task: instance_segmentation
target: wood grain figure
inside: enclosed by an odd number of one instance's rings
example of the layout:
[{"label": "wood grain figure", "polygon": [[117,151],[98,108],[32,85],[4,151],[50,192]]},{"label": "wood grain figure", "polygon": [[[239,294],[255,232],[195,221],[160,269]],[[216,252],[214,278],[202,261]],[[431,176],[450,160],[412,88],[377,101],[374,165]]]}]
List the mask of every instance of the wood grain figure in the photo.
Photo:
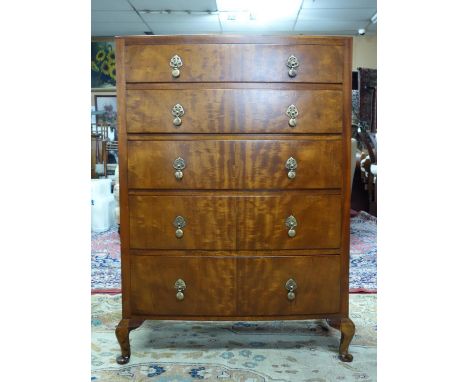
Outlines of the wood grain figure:
[{"label": "wood grain figure", "polygon": [[[225,133],[292,133],[296,134],[307,133],[342,133],[342,94],[340,90],[292,90],[252,88],[247,89],[217,88],[192,89],[187,84],[186,88],[173,90],[169,89],[157,89],[127,90],[127,132],[132,133],[208,133],[212,134]],[[294,105],[298,112],[296,126],[290,127],[287,110],[290,105]],[[181,124],[175,125],[172,110],[177,103],[182,106],[184,113],[180,118]]]},{"label": "wood grain figure", "polygon": [[122,351],[117,363],[127,363],[130,358],[129,332],[139,326],[144,319],[173,320],[288,320],[325,319],[341,332],[341,341],[337,349],[341,361],[352,361],[349,347],[356,328],[349,318],[349,241],[352,38],[300,36],[206,36],[136,36],[116,38],[117,88],[119,115],[119,150],[122,272],[122,319],[115,332]]}]

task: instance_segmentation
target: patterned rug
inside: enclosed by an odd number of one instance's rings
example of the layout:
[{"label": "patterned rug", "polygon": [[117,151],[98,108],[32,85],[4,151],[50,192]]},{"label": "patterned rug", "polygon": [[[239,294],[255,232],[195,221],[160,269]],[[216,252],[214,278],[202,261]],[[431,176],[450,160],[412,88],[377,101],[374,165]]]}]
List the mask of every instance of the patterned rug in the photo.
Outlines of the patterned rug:
[{"label": "patterned rug", "polygon": [[377,218],[361,210],[356,217],[351,218],[350,231],[350,292],[355,293],[377,293]]},{"label": "patterned rug", "polygon": [[117,225],[108,231],[101,233],[92,233],[91,244],[91,287],[92,293],[120,293],[121,289],[121,275],[120,252],[120,238]]},{"label": "patterned rug", "polygon": [[113,331],[121,318],[121,295],[95,294],[92,298],[92,381],[100,382],[147,381],[172,382],[214,381],[237,382],[303,382],[354,381],[367,382],[376,381],[376,298],[376,294],[355,294],[350,296],[350,315],[356,326],[356,333],[349,351],[355,357],[352,363],[339,362],[337,355],[340,333],[335,330],[324,330],[319,321],[226,322],[160,321],[145,321],[142,326],[131,333],[132,356],[129,364],[119,367],[114,358],[121,353]]},{"label": "patterned rug", "polygon": [[[376,245],[377,225],[377,219],[365,212],[361,211],[357,216],[351,219],[350,237],[350,255],[351,259],[350,270],[350,292],[355,293],[375,293],[377,290],[376,275],[377,271],[377,249]],[[93,293],[116,293],[120,292],[121,285],[120,262],[120,238],[116,227],[106,232],[98,234],[92,234],[91,263],[92,267],[91,288]]]}]

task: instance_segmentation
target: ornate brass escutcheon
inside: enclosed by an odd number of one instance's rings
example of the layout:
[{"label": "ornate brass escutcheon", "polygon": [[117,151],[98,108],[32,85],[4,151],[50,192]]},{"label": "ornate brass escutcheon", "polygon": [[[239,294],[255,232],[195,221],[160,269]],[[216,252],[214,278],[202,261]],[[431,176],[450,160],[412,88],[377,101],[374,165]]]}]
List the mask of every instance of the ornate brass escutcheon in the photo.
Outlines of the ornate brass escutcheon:
[{"label": "ornate brass escutcheon", "polygon": [[286,219],[285,224],[287,228],[289,228],[288,232],[288,236],[291,237],[291,238],[296,236],[296,232],[295,228],[297,227],[297,222],[296,218],[292,215],[291,215]]},{"label": "ornate brass escutcheon", "polygon": [[296,176],[296,170],[298,166],[297,162],[294,157],[290,157],[286,162],[285,166],[288,171],[288,178],[290,179],[294,179]]},{"label": "ornate brass escutcheon", "polygon": [[297,68],[299,67],[299,63],[297,58],[293,55],[291,55],[288,59],[286,64],[289,69],[288,73],[289,77],[293,78],[294,77],[297,75]]},{"label": "ornate brass escutcheon", "polygon": [[174,287],[177,291],[176,296],[177,300],[181,301],[185,297],[183,292],[184,292],[186,288],[186,284],[183,279],[178,279],[175,283]]},{"label": "ornate brass escutcheon", "polygon": [[178,239],[182,238],[184,234],[182,228],[184,228],[187,224],[185,220],[182,216],[177,216],[173,222],[173,225],[176,229],[175,234]]},{"label": "ornate brass escutcheon", "polygon": [[289,123],[288,121],[290,127],[294,127],[297,125],[297,121],[296,119],[298,115],[298,110],[296,106],[292,104],[287,108],[286,113],[290,119],[289,118]]},{"label": "ornate brass escutcheon", "polygon": [[180,157],[179,157],[175,159],[173,163],[173,168],[176,170],[174,174],[177,180],[178,180],[182,179],[183,175],[183,174],[182,170],[186,167],[184,159]]},{"label": "ornate brass escutcheon", "polygon": [[180,126],[182,123],[182,121],[180,117],[182,117],[184,114],[185,113],[183,107],[181,106],[183,105],[177,104],[173,106],[172,110],[172,114],[175,118],[174,117],[173,123],[176,127]]},{"label": "ornate brass escutcheon", "polygon": [[296,296],[294,292],[297,288],[297,284],[294,279],[290,279],[286,282],[285,287],[288,292],[287,297],[290,301],[294,300]]},{"label": "ornate brass escutcheon", "polygon": [[175,55],[171,58],[170,63],[170,65],[172,69],[172,75],[174,78],[178,78],[180,76],[180,72],[179,68],[183,65],[182,59],[177,55]]}]

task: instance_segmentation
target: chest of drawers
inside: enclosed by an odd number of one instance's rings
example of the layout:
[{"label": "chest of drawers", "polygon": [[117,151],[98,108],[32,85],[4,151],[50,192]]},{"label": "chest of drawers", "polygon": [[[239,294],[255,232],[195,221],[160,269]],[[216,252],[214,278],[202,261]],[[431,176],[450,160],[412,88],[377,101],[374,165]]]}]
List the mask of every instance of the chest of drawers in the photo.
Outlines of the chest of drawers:
[{"label": "chest of drawers", "polygon": [[230,320],[327,319],[329,324],[341,331],[340,360],[352,361],[348,348],[354,333],[354,325],[348,316],[350,169],[351,39],[330,37],[178,36],[116,37],[119,128],[123,317],[115,332],[123,353],[116,361],[126,364],[130,356],[129,332],[147,319],[210,320]]}]

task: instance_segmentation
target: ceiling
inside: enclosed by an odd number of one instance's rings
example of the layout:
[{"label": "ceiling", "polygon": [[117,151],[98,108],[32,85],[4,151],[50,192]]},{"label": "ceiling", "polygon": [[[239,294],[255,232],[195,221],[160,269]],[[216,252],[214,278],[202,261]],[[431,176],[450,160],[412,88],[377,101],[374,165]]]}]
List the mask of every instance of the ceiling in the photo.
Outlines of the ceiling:
[{"label": "ceiling", "polygon": [[92,36],[105,37],[120,35],[157,34],[215,34],[219,33],[232,34],[250,33],[257,34],[307,34],[330,35],[357,35],[360,28],[365,28],[368,35],[375,35],[377,31],[377,23],[372,23],[371,18],[377,13],[377,0],[211,0],[92,0]]}]

